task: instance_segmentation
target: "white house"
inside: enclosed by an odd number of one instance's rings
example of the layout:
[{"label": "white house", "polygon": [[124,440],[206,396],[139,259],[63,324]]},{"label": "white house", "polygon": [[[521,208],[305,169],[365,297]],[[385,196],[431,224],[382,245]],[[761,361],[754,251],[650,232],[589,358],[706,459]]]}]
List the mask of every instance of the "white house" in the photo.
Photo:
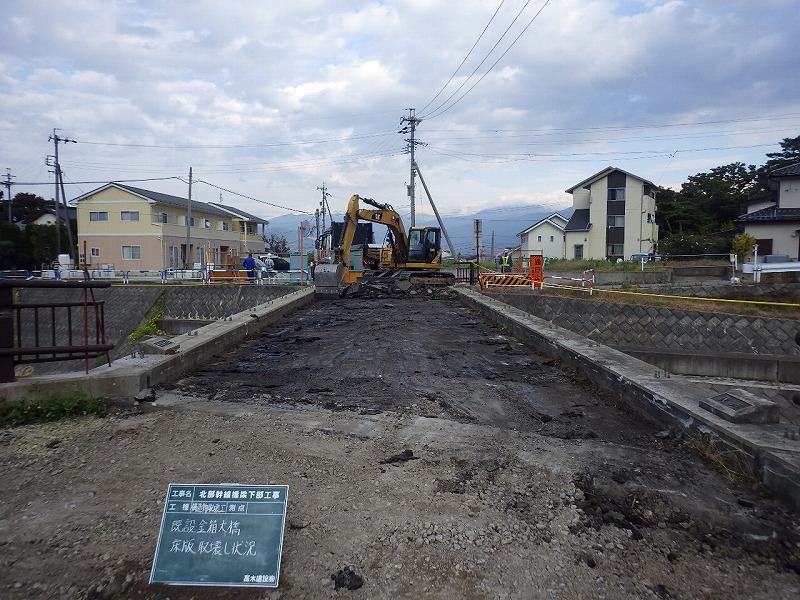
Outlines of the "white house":
[{"label": "white house", "polygon": [[621,169],[610,166],[565,191],[573,195],[573,214],[564,228],[565,240],[565,259],[602,259],[613,260],[622,259],[635,253],[648,253],[655,252],[658,239],[658,227],[655,222],[656,206],[656,185]]},{"label": "white house", "polygon": [[559,213],[555,212],[517,234],[521,241],[520,247],[524,270],[528,270],[529,258],[532,253],[539,254],[546,258],[565,258],[564,231],[568,219]]},{"label": "white house", "polygon": [[735,220],[736,224],[740,226],[757,240],[759,261],[763,262],[765,255],[781,255],[788,256],[790,260],[800,260],[800,162],[771,172],[769,176],[769,189],[774,193],[771,201],[752,204],[748,206],[748,212]]}]

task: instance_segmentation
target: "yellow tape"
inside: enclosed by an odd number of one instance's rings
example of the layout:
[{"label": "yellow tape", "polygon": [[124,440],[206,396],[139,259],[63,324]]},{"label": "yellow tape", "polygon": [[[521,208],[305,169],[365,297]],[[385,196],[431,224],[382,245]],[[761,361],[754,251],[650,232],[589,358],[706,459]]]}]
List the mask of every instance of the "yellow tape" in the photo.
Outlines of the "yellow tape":
[{"label": "yellow tape", "polygon": [[593,288],[570,286],[555,284],[546,284],[544,288],[551,287],[557,287],[563,289],[572,289],[582,291],[587,291],[622,294],[678,299],[706,301],[765,305],[780,306],[784,306],[800,308],[800,304],[790,303],[773,302],[727,299],[690,296],[678,296],[662,294],[653,294],[638,292],[597,288]]}]

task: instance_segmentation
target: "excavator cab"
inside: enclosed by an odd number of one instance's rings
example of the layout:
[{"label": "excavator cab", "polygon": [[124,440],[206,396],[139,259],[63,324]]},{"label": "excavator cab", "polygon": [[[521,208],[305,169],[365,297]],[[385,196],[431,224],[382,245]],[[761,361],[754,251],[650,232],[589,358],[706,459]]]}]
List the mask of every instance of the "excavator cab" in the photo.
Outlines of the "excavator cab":
[{"label": "excavator cab", "polygon": [[408,263],[424,263],[429,264],[440,261],[441,245],[441,230],[436,227],[412,227],[409,232],[408,241]]}]

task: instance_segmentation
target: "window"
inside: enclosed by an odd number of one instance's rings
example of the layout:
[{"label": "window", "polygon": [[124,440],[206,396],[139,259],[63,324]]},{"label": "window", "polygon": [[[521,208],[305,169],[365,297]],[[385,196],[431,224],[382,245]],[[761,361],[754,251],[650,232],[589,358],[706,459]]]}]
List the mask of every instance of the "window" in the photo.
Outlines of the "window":
[{"label": "window", "polygon": [[211,221],[207,219],[205,219],[203,225],[205,229],[210,229],[211,225]]},{"label": "window", "polygon": [[554,236],[551,235],[550,238],[550,242],[554,242]]},{"label": "window", "polygon": [[91,248],[90,251],[90,255],[93,257],[99,257],[100,255],[100,249],[98,248]]},{"label": "window", "polygon": [[612,216],[607,216],[607,227],[624,227],[625,223],[625,219],[624,216]]},{"label": "window", "polygon": [[136,245],[134,246],[122,246],[122,260],[141,260],[141,246]]},{"label": "window", "polygon": [[577,259],[583,259],[583,256],[584,246],[581,244],[577,245],[574,245],[574,258]]},{"label": "window", "polygon": [[758,254],[761,258],[766,255],[771,255],[773,252],[773,239],[755,239],[758,247]]},{"label": "window", "polygon": [[168,217],[167,213],[163,212],[157,214],[156,222],[159,223],[164,224],[168,223]]},{"label": "window", "polygon": [[108,212],[102,211],[90,211],[89,216],[89,221],[108,221]]},{"label": "window", "polygon": [[542,240],[542,236],[540,235],[538,236],[537,237],[537,242],[541,242]]},{"label": "window", "polygon": [[624,248],[623,244],[609,244],[607,247],[607,254],[609,259],[613,259],[620,258],[624,257]]},{"label": "window", "polygon": [[139,211],[121,211],[120,216],[122,221],[139,221]]},{"label": "window", "polygon": [[625,188],[608,188],[608,201],[625,201]]},{"label": "window", "polygon": [[222,221],[221,224],[221,230],[225,231],[229,231],[231,230],[230,223],[226,221]]}]

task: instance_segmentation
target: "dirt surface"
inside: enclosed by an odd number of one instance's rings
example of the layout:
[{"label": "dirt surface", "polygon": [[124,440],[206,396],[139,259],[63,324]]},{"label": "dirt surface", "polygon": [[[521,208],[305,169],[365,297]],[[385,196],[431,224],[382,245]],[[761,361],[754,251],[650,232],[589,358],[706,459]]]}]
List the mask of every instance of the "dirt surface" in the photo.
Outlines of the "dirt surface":
[{"label": "dirt surface", "polygon": [[[223,598],[658,598],[793,599],[800,596],[800,518],[752,487],[731,483],[672,435],[641,420],[491,325],[447,295],[418,294],[399,299],[317,302],[180,381],[155,391],[155,400],[100,419],[85,419],[0,431],[0,583],[1,598],[153,598],[177,600]],[[279,589],[206,588],[148,584],[166,488],[169,483],[288,484],[289,498]]]}]

